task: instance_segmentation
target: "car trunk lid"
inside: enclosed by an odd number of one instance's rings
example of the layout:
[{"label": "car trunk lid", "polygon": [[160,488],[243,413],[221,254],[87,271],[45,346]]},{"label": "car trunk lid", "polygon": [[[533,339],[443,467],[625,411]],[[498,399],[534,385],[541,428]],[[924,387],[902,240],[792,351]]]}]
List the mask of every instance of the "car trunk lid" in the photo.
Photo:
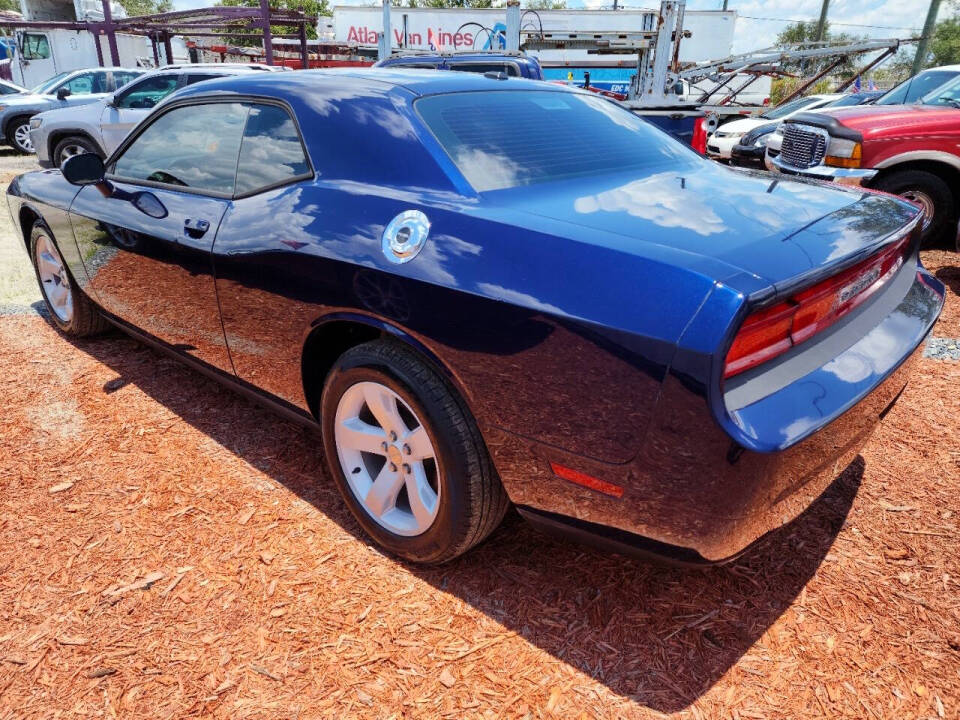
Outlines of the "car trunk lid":
[{"label": "car trunk lid", "polygon": [[[491,199],[518,211],[598,231],[591,241],[629,252],[642,253],[645,245],[658,245],[713,259],[757,277],[779,290],[869,253],[918,214],[914,205],[873,193],[760,174],[730,170],[718,165],[697,162],[674,171],[664,171],[640,178],[628,175],[555,183],[491,193]],[[582,231],[574,236],[582,240]]]}]

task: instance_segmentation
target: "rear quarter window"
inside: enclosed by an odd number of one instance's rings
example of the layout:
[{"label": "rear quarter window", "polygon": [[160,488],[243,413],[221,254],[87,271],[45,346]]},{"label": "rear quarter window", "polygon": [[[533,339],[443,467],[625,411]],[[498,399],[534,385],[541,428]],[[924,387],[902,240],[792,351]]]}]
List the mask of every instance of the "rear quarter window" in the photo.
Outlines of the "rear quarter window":
[{"label": "rear quarter window", "polygon": [[239,195],[246,194],[311,175],[310,170],[296,126],[286,110],[278,106],[268,105],[252,105],[248,114],[240,150],[235,193]]}]

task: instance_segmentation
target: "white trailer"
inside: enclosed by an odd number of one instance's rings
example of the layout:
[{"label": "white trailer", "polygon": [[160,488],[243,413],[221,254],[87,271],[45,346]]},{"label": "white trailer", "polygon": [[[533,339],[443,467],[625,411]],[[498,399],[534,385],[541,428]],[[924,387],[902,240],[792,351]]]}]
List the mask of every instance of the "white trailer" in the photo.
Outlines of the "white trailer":
[{"label": "white trailer", "polygon": [[[112,64],[107,38],[87,31],[61,28],[17,29],[7,43],[13,82],[28,88],[34,87],[57,74],[74,70]],[[24,21],[45,22],[103,21],[102,5],[99,0],[20,0]],[[125,67],[151,67],[154,63],[152,47],[148,37],[116,32],[116,40],[119,53],[119,65]],[[181,37],[174,37],[171,41],[175,63],[189,62],[189,57],[185,43]],[[110,8],[114,18],[127,17],[120,4],[113,3]]]}]

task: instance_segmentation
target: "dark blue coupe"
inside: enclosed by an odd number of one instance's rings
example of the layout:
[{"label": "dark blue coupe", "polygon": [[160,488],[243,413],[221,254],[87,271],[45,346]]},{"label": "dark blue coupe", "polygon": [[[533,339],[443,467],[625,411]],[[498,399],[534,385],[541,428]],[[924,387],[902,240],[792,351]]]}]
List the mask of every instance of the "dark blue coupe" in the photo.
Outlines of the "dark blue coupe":
[{"label": "dark blue coupe", "polygon": [[905,387],[921,344],[940,312],[945,288],[918,263],[918,208],[893,197],[728,169],[708,161],[610,101],[566,87],[493,75],[378,69],[236,76],[193,85],[160,104],[105,163],[90,154],[70,158],[61,169],[24,174],[11,183],[7,202],[34,262],[51,318],[68,335],[89,335],[113,324],[320,431],[331,474],[361,526],[385,548],[411,561],[442,562],[465,552],[495,529],[510,504],[535,523],[613,548],[665,555],[686,563],[721,562],[803,511],[845,467]]}]

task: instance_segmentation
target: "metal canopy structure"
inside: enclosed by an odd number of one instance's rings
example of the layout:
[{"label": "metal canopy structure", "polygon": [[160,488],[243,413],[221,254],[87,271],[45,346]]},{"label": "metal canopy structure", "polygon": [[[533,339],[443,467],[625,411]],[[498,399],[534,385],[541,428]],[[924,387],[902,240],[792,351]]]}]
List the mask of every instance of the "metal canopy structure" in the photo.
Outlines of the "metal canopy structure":
[{"label": "metal canopy structure", "polygon": [[[85,30],[97,36],[106,36],[113,66],[119,64],[119,52],[116,40],[116,32],[146,36],[151,39],[155,64],[160,65],[158,45],[164,45],[166,64],[173,64],[173,55],[170,40],[172,36],[253,38],[262,39],[266,64],[273,64],[273,37],[299,39],[303,68],[308,67],[308,56],[306,28],[315,20],[302,12],[269,7],[269,0],[260,0],[260,7],[237,7],[221,6],[113,19],[109,0],[102,0],[104,20],[99,22],[87,21],[42,21],[0,20],[0,28],[24,29],[56,29]],[[273,35],[271,25],[296,29],[294,33]],[[105,65],[99,42],[96,43],[100,64]]]}]

